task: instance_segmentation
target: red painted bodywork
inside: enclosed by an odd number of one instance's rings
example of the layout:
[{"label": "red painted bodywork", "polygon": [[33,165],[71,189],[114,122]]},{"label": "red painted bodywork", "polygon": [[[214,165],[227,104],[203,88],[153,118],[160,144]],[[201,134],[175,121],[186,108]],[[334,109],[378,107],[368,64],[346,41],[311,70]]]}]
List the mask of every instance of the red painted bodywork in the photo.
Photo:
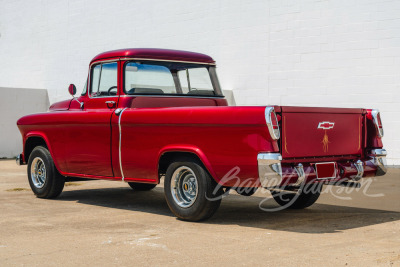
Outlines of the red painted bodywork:
[{"label": "red painted bodywork", "polygon": [[[116,108],[126,108],[121,116],[121,163],[126,181],[153,183],[159,183],[159,160],[166,152],[189,152],[197,155],[214,179],[219,182],[232,168],[237,166],[241,169],[238,177],[243,180],[249,179],[258,185],[258,174],[257,155],[264,152],[281,153],[283,157],[283,166],[284,179],[296,181],[297,177],[293,163],[303,163],[306,172],[310,171],[306,180],[316,179],[313,165],[317,162],[337,162],[336,166],[343,171],[336,178],[341,179],[357,173],[353,162],[360,158],[365,164],[365,176],[373,176],[377,169],[369,160],[367,153],[369,149],[382,147],[382,141],[377,135],[367,110],[342,108],[280,107],[275,107],[282,137],[275,142],[271,137],[267,128],[265,118],[265,107],[227,107],[227,101],[222,97],[164,96],[126,96],[122,89],[123,79],[122,67],[126,58],[136,58],[183,61],[205,63],[215,63],[212,58],[203,54],[181,51],[157,49],[127,49],[112,51],[100,54],[92,60],[91,64],[104,60],[118,59],[118,96],[91,98],[88,93],[73,100],[67,100],[53,104],[48,112],[25,116],[18,120],[17,124],[22,135],[24,144],[23,161],[27,162],[25,147],[26,141],[33,136],[43,138],[53,158],[58,171],[65,176],[122,180],[119,151],[119,117],[115,113]],[[328,130],[318,129],[318,123],[325,121],[334,122],[334,127]],[[322,144],[326,134],[328,138],[327,148]],[[107,105],[105,101],[115,101],[115,106]],[[223,186],[233,186],[225,182]]]}]

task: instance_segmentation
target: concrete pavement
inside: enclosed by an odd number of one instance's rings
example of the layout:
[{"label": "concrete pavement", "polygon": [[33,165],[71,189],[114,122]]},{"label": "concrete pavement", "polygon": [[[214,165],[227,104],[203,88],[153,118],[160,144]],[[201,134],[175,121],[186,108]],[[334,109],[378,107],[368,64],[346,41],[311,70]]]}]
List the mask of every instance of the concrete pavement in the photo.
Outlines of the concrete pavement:
[{"label": "concrete pavement", "polygon": [[[0,160],[0,266],[69,266],[73,265],[90,266],[192,265],[197,266],[211,265],[234,266],[238,265],[289,266],[314,265],[323,266],[369,266],[373,265],[400,266],[400,169],[391,169],[386,176],[375,179],[366,192],[360,191],[349,194],[337,187],[321,195],[316,204],[306,210],[287,210],[269,213],[259,209],[259,202],[269,195],[258,191],[253,197],[244,197],[233,193],[223,200],[220,208],[210,220],[199,223],[184,222],[173,217],[165,202],[162,185],[149,192],[134,192],[126,183],[107,181],[89,181],[68,183],[60,197],[54,200],[37,199],[30,190],[26,174],[26,166],[16,166],[14,160]],[[264,207],[277,207],[273,200],[264,203]],[[385,196],[376,197],[377,193]],[[342,198],[353,198],[349,201]]]}]

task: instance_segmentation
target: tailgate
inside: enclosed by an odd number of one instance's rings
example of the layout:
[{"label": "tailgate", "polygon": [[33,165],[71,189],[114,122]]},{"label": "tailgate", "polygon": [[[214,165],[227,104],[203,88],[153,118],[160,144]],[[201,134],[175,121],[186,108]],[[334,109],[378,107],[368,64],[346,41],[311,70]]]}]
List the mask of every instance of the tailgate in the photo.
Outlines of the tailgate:
[{"label": "tailgate", "polygon": [[281,107],[281,114],[282,118],[281,123],[282,130],[281,149],[283,158],[312,157],[349,155],[359,155],[362,151],[363,117],[364,109],[334,108],[289,107]]}]

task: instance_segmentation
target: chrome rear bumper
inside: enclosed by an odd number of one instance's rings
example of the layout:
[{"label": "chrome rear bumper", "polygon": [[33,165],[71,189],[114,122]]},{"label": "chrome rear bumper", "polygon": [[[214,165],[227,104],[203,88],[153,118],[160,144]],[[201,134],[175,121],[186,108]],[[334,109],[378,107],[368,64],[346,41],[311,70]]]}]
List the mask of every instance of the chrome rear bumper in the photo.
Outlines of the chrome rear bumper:
[{"label": "chrome rear bumper", "polygon": [[386,157],[387,153],[385,149],[373,149],[372,151],[371,149],[370,155],[372,159],[371,161],[377,168],[376,176],[381,176],[386,174],[387,172],[387,166]]},{"label": "chrome rear bumper", "polygon": [[[297,163],[295,166],[286,164],[282,165],[282,156],[278,153],[260,153],[257,158],[258,162],[258,167],[259,179],[262,187],[267,188],[282,186],[284,184],[299,187],[308,180],[317,178],[314,167],[307,163],[303,166],[303,163]],[[369,154],[370,159],[358,160],[355,162],[339,162],[337,163],[340,174],[336,179],[349,178],[355,182],[359,181],[362,177],[381,176],[386,174],[387,168],[386,157],[387,153],[385,149],[372,149]]]},{"label": "chrome rear bumper", "polygon": [[282,183],[282,168],[281,164],[282,158],[281,154],[277,153],[260,153],[257,157],[258,163],[258,167],[259,177],[262,187],[266,188],[278,186]]}]

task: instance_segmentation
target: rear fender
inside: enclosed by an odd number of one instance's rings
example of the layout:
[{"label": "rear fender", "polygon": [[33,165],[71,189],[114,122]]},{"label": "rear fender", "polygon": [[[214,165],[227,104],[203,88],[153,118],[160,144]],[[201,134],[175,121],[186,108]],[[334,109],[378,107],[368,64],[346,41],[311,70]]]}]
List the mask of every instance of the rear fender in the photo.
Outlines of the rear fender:
[{"label": "rear fender", "polygon": [[162,148],[159,153],[157,163],[159,164],[161,158],[165,153],[172,152],[182,152],[191,153],[197,156],[209,173],[216,182],[219,182],[216,178],[217,176],[212,167],[211,164],[204,153],[201,149],[195,146],[187,145],[169,145]]}]

